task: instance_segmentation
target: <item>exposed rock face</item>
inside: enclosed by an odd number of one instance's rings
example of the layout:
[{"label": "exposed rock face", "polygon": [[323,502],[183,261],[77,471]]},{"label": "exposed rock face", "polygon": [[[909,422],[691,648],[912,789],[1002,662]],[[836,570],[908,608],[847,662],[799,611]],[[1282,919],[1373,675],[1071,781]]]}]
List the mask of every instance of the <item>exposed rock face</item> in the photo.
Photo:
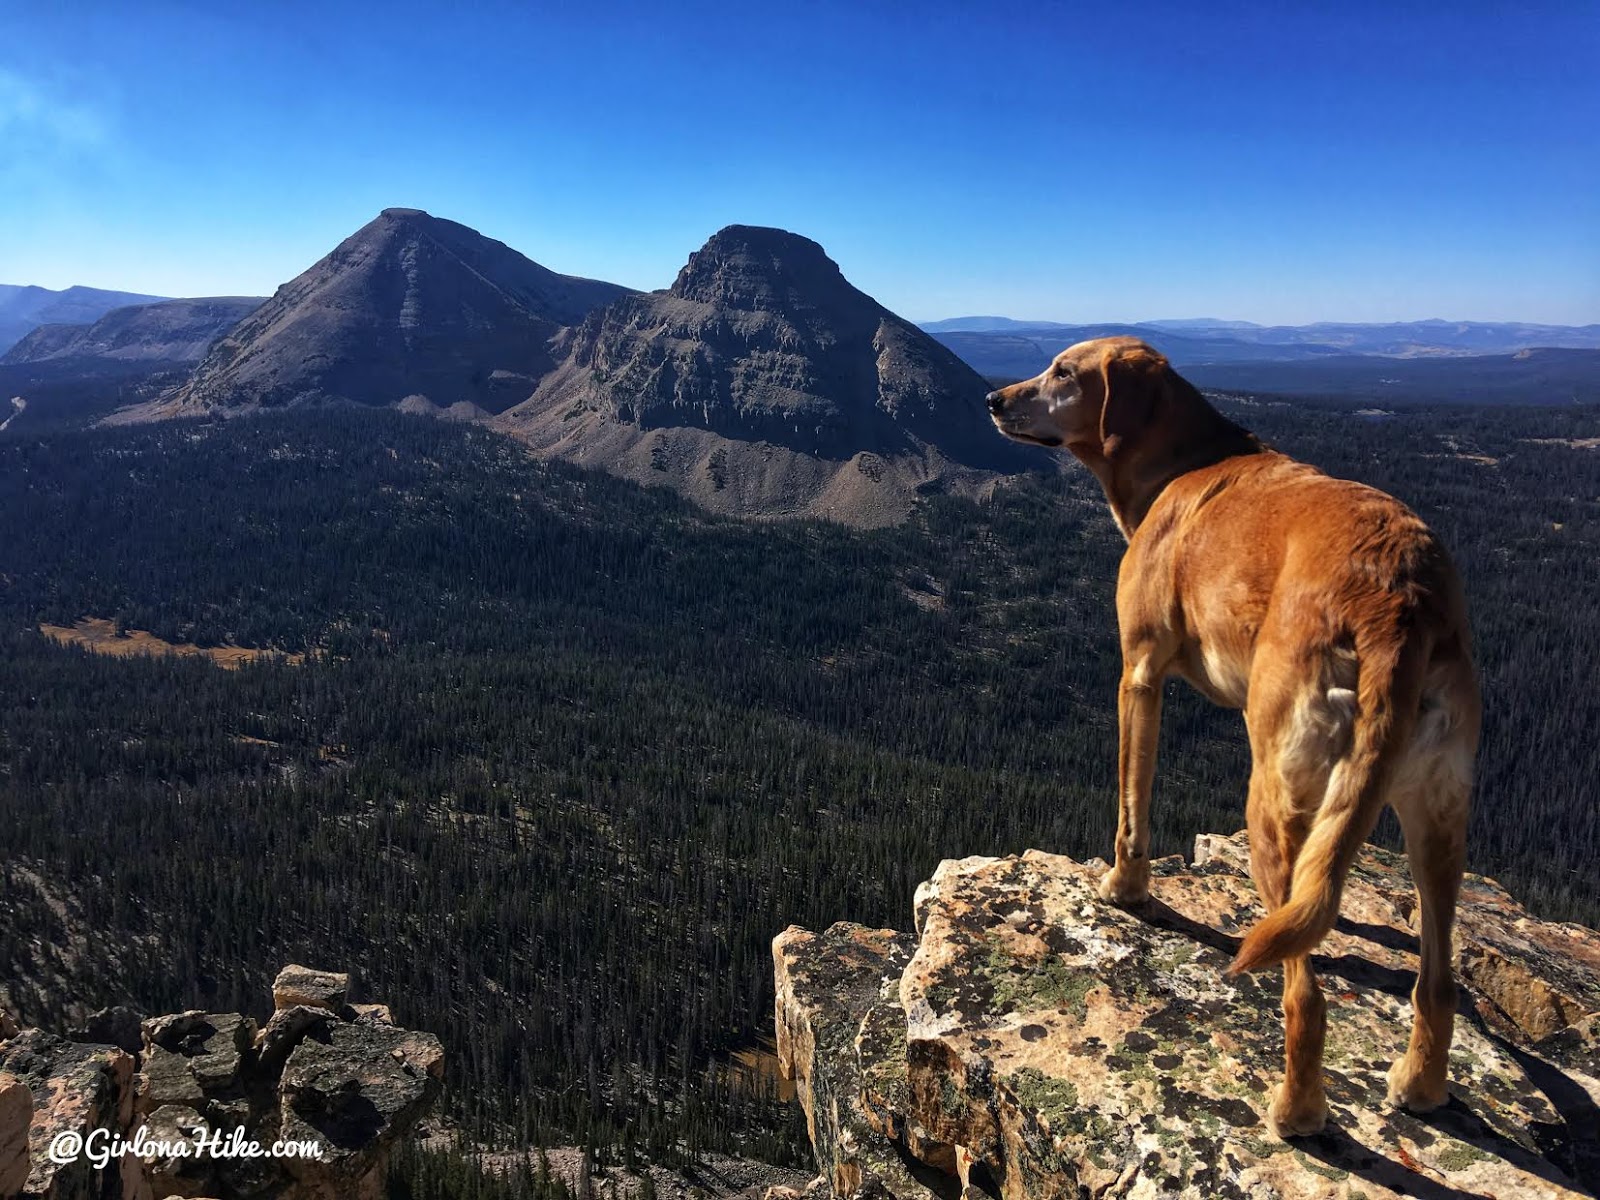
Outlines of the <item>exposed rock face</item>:
[{"label": "exposed rock face", "polygon": [[[23,1131],[25,1196],[61,1200],[200,1196],[262,1200],[335,1200],[378,1196],[391,1148],[428,1112],[442,1089],[444,1051],[434,1037],[397,1028],[372,1005],[346,1006],[347,975],[293,966],[277,982],[336,1005],[282,1007],[262,1030],[247,1015],[193,1011],[146,1020],[138,1059],[109,1045],[81,1045],[32,1029],[0,1043],[0,1199],[18,1194],[5,1188],[19,1122]],[[99,1128],[131,1142],[142,1128],[147,1141],[196,1146],[201,1138],[238,1139],[269,1147],[280,1140],[317,1143],[316,1156],[284,1157],[150,1151],[124,1154],[117,1165],[100,1173],[86,1157],[60,1166],[49,1161],[49,1147],[62,1132],[86,1137]],[[14,1075],[28,1101],[26,1112],[9,1081]]]},{"label": "exposed rock face", "polygon": [[[1405,1046],[1415,963],[1414,902],[1401,858],[1369,849],[1350,878],[1342,922],[1313,959],[1329,999],[1328,1084],[1332,1117],[1325,1133],[1286,1144],[1271,1137],[1263,1116],[1269,1091],[1281,1075],[1282,1032],[1277,972],[1228,980],[1222,973],[1242,934],[1261,914],[1247,876],[1245,840],[1203,837],[1192,868],[1173,858],[1156,864],[1152,904],[1130,913],[1100,903],[1093,891],[1102,867],[1033,851],[1019,858],[947,860],[916,896],[916,948],[906,962],[902,935],[837,924],[820,937],[792,927],[776,939],[778,1054],[806,1106],[820,1167],[837,1196],[997,1195],[1007,1197],[1356,1197],[1420,1196],[1577,1197],[1600,1185],[1595,1011],[1600,1005],[1600,934],[1534,920],[1491,880],[1468,877],[1458,941],[1465,995],[1452,1056],[1452,1099],[1446,1108],[1421,1118],[1387,1108],[1385,1070]],[[916,1163],[940,1172],[911,1182],[880,1163]]]},{"label": "exposed rock face", "polygon": [[216,343],[173,399],[132,415],[154,417],[214,411],[230,413],[338,400],[390,407],[415,394],[442,408],[466,401],[496,413],[527,396],[533,382],[554,364],[547,342],[560,327],[581,320],[590,310],[627,293],[618,285],[557,274],[467,227],[412,209],[388,209],[295,279]]},{"label": "exposed rock face", "polygon": [[856,1041],[884,1026],[892,1044],[897,1023],[903,1040],[903,1015],[898,1006],[898,981],[916,946],[909,935],[839,923],[819,936],[794,927],[778,938],[783,950],[775,954],[780,996],[804,996],[815,1002],[778,1005],[780,1067],[787,1078],[795,1078],[817,1159],[837,1196],[870,1195],[875,1188],[896,1196],[922,1194],[905,1157],[870,1122],[865,1107],[868,1091],[873,1090],[874,1112],[884,1107],[877,1091],[887,1084],[874,1065],[870,1084],[857,1053]]},{"label": "exposed rock face", "polygon": [[174,300],[115,309],[90,324],[55,324],[39,326],[0,357],[0,366],[71,359],[80,360],[108,359],[125,362],[176,363],[199,361],[213,342],[264,302],[261,297],[217,297]]},{"label": "exposed rock face", "polygon": [[30,1174],[29,1134],[33,1111],[32,1094],[26,1083],[10,1074],[0,1073],[0,1197],[11,1197],[20,1193]]},{"label": "exposed rock face", "polygon": [[1025,450],[996,437],[983,409],[984,382],[953,353],[852,286],[816,242],[778,229],[730,225],[693,254],[668,291],[628,297],[600,310],[556,340],[565,358],[528,401],[507,414],[503,424],[539,448],[649,483],[668,483],[714,510],[758,514],[809,512],[873,525],[902,515],[920,485],[976,486],[996,473],[1039,465]]}]

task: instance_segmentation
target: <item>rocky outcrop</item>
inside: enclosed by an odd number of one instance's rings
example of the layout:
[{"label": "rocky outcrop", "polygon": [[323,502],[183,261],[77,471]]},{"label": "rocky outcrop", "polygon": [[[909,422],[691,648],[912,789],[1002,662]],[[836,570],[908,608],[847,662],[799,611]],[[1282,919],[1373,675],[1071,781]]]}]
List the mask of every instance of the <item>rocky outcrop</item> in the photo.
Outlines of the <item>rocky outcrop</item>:
[{"label": "rocky outcrop", "polygon": [[[110,1045],[81,1044],[31,1029],[0,1042],[0,1198],[159,1200],[168,1196],[294,1200],[356,1200],[378,1196],[391,1149],[431,1108],[443,1086],[443,1051],[436,1037],[395,1027],[382,1005],[347,1005],[349,978],[342,974],[291,965],[280,974],[273,990],[278,1009],[264,1027],[245,1014],[192,1011],[144,1020],[137,1056]],[[97,1129],[134,1146],[102,1171],[85,1155],[58,1165],[49,1152],[61,1137],[86,1142]],[[303,1148],[294,1156],[239,1154],[245,1141],[266,1149],[291,1140]],[[23,1183],[6,1187],[19,1126],[23,1131]],[[122,1025],[121,1014],[96,1014],[111,1031]]]},{"label": "rocky outcrop", "polygon": [[442,1086],[444,1053],[436,1037],[401,1029],[364,1016],[352,1021],[333,1020],[312,1028],[287,1059],[279,1086],[279,1137],[316,1143],[324,1148],[320,1159],[285,1159],[285,1165],[301,1186],[290,1193],[294,1200],[355,1200],[379,1195],[384,1165],[393,1141],[429,1111]]},{"label": "rocky outcrop", "polygon": [[1019,857],[946,861],[916,895],[915,937],[839,924],[818,935],[793,927],[774,940],[779,1056],[805,1107],[819,1168],[834,1196],[1187,1197],[1301,1198],[1421,1196],[1578,1197],[1600,1185],[1596,1024],[1600,1017],[1600,935],[1584,928],[1536,921],[1494,882],[1474,875],[1464,888],[1458,945],[1463,992],[1448,1106],[1421,1118],[1387,1106],[1385,1070],[1405,1046],[1415,965],[1414,901],[1402,858],[1368,849],[1351,877],[1340,924],[1314,958],[1329,1004],[1327,1075],[1332,1116],[1324,1134],[1285,1143],[1272,1136],[1262,1114],[1281,1071],[1282,1029],[1276,972],[1231,979],[1222,974],[1243,933],[1262,914],[1248,878],[1245,839],[1200,838],[1193,866],[1173,858],[1156,864],[1152,902],[1134,913],[1100,903],[1094,889],[1102,866],[1033,851]]}]

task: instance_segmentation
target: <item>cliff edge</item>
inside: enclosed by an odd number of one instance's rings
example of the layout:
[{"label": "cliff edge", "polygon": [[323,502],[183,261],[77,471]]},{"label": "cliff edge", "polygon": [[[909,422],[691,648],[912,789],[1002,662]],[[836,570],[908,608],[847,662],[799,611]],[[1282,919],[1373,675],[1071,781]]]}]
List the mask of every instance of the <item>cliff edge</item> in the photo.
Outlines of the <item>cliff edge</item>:
[{"label": "cliff edge", "polygon": [[1093,888],[1104,865],[1042,853],[945,861],[916,894],[914,935],[839,923],[819,935],[793,926],[774,939],[779,1062],[799,1089],[820,1174],[808,1194],[905,1200],[928,1197],[1222,1197],[1259,1200],[1588,1196],[1600,1185],[1600,933],[1534,919],[1493,880],[1467,877],[1456,938],[1462,1005],[1453,1050],[1450,1103],[1421,1118],[1387,1106],[1385,1070],[1404,1049],[1416,960],[1414,897],[1402,857],[1369,847],[1350,876],[1340,922],[1313,960],[1330,1005],[1326,1065],[1331,1116],[1325,1133],[1288,1142],[1273,1138],[1263,1117],[1269,1093],[1281,1077],[1283,1040],[1277,971],[1231,979],[1222,974],[1243,933],[1260,917],[1244,835],[1199,838],[1192,866],[1175,857],[1156,863],[1151,904],[1126,912],[1099,902]]}]

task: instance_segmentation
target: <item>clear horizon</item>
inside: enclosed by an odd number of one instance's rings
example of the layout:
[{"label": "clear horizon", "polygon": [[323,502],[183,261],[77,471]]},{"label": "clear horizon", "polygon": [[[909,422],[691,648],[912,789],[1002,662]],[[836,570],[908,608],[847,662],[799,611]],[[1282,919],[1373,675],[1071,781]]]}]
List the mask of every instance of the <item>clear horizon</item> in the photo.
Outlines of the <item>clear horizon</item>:
[{"label": "clear horizon", "polygon": [[926,5],[911,23],[889,5],[824,3],[782,13],[696,3],[672,12],[628,3],[572,14],[490,5],[446,15],[421,5],[291,4],[271,12],[230,13],[164,0],[132,11],[104,2],[9,14],[0,61],[0,277],[58,289],[74,284],[162,295],[269,295],[386,207],[416,207],[470,226],[550,268],[648,290],[667,286],[688,254],[726,223],[777,225],[819,241],[854,284],[904,316],[925,321],[988,313],[1068,323],[1170,320],[1171,312],[1276,325],[1440,319],[1582,325],[1600,322],[1600,164],[1590,129],[1600,105],[1600,24],[1573,5],[1510,13],[1470,3],[1442,15],[1361,4],[1270,13],[1243,6],[1201,13],[1170,3],[1112,9],[994,5],[977,21],[957,6]]}]

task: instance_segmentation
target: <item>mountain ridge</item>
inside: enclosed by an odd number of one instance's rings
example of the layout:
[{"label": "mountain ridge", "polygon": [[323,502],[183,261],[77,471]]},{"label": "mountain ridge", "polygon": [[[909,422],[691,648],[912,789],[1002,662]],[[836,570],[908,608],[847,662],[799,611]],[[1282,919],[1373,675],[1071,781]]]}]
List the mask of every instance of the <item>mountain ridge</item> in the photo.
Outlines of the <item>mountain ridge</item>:
[{"label": "mountain ridge", "polygon": [[169,300],[115,308],[92,323],[51,323],[38,326],[0,356],[0,365],[16,365],[76,358],[111,359],[129,362],[198,362],[213,341],[264,302],[263,297],[202,297]]},{"label": "mountain ridge", "polygon": [[553,365],[547,344],[556,331],[598,305],[628,293],[621,285],[558,274],[465,226],[414,209],[390,208],[340,243],[333,251],[278,289],[269,300],[216,343],[177,393],[135,417],[159,417],[218,411],[233,412],[335,401],[390,406],[417,395],[442,408],[466,401],[493,413],[507,407]]},{"label": "mountain ridge", "polygon": [[116,308],[131,305],[158,302],[168,297],[100,289],[78,285],[55,291],[35,285],[0,284],[0,354],[40,325],[90,323]]}]

